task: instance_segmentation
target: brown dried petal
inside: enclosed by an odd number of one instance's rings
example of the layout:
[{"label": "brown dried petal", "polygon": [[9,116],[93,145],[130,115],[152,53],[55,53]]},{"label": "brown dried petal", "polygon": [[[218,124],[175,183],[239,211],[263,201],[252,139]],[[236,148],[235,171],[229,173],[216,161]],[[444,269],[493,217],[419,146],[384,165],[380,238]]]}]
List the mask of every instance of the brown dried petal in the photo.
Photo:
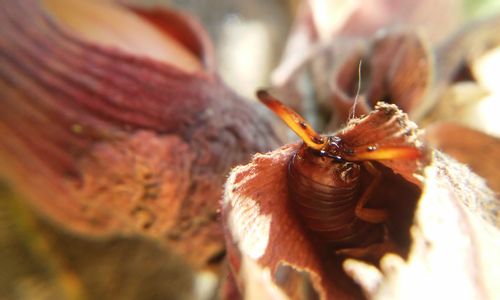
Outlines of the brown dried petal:
[{"label": "brown dried petal", "polygon": [[[249,165],[237,167],[233,170],[226,184],[223,206],[223,218],[227,233],[228,258],[233,271],[238,279],[244,296],[252,295],[259,285],[252,285],[255,281],[264,286],[260,292],[267,294],[267,298],[272,299],[274,293],[283,294],[278,288],[280,279],[276,278],[277,271],[285,265],[289,265],[297,272],[306,272],[321,298],[344,299],[350,297],[349,284],[346,277],[339,274],[338,269],[324,266],[313,244],[289,207],[287,198],[288,193],[286,180],[287,166],[290,158],[298,149],[299,145],[289,145],[268,154],[257,154]],[[282,286],[288,298],[299,298],[301,290],[300,285]],[[340,263],[336,261],[329,263],[333,265]]]},{"label": "brown dried petal", "polygon": [[[496,268],[498,264],[500,206],[499,202],[481,179],[464,166],[436,151],[425,171],[425,177],[420,177],[424,193],[418,203],[417,214],[411,227],[411,246],[407,262],[395,254],[387,254],[381,261],[380,269],[375,266],[349,259],[344,262],[345,271],[364,289],[365,295],[369,299],[442,297],[495,299],[500,292],[496,284],[500,278]],[[334,267],[336,256],[332,254],[325,256],[300,225],[288,203],[286,175],[288,162],[300,145],[290,145],[264,155],[256,155],[252,163],[234,169],[227,183],[224,197],[223,216],[226,227],[231,265],[246,296],[258,290],[271,297],[278,287],[291,299],[310,299],[297,283],[292,288],[275,275],[281,265],[288,264],[295,270],[305,273],[321,299],[336,299],[346,297],[360,298],[356,287],[347,285],[344,275]],[[247,284],[257,280],[261,283],[258,287]],[[359,122],[370,119],[377,111]],[[413,218],[408,214],[407,222]]]},{"label": "brown dried petal", "polygon": [[364,150],[369,147],[381,148],[388,147],[398,147],[402,146],[419,148],[422,152],[420,160],[384,160],[378,161],[391,169],[396,173],[402,175],[405,179],[418,185],[422,182],[418,175],[421,169],[423,164],[427,163],[426,151],[422,143],[419,139],[419,134],[417,125],[409,120],[408,116],[398,109],[396,105],[380,102],[375,106],[375,110],[365,117],[351,120],[347,126],[336,134],[351,148]]},{"label": "brown dried petal", "polygon": [[[414,112],[425,98],[427,92],[432,82],[432,63],[431,55],[426,44],[426,39],[420,34],[416,32],[405,32],[399,33],[395,32],[375,42],[374,49],[370,57],[371,71],[369,87],[367,92],[369,101],[390,101],[396,104],[404,111],[410,113]],[[376,86],[380,86],[378,92]]]},{"label": "brown dried petal", "polygon": [[119,232],[144,234],[165,241],[196,267],[205,267],[222,254],[223,239],[216,212],[226,174],[236,164],[244,162],[255,152],[267,150],[276,145],[276,137],[268,122],[260,118],[252,107],[226,88],[212,69],[211,49],[203,32],[189,20],[174,12],[158,10],[137,10],[144,22],[151,22],[195,54],[207,67],[201,72],[189,72],[167,63],[84,40],[47,14],[38,0],[7,1],[0,11],[0,112],[0,174],[28,199],[30,207],[65,230],[91,236],[105,236]]},{"label": "brown dried petal", "polygon": [[500,139],[483,133],[479,131],[453,123],[438,123],[427,128],[425,135],[428,142],[436,148],[446,153],[457,160],[467,165],[476,173],[486,179],[489,186],[498,193],[500,193],[500,162],[498,158],[500,158]]},{"label": "brown dried petal", "polygon": [[166,9],[148,9],[135,5],[130,5],[127,7],[140,16],[144,18],[158,27],[158,29],[174,38],[195,55],[202,63],[205,70],[209,72],[215,72],[215,55],[212,43],[211,42],[203,27],[191,16],[180,12]]},{"label": "brown dried petal", "polygon": [[[359,102],[360,109],[356,108],[356,115],[360,115],[372,109],[378,101],[384,101],[396,104],[404,111],[411,114],[418,113],[419,108],[425,100],[432,83],[432,71],[433,63],[424,36],[413,31],[399,31],[391,30],[375,38],[370,49],[352,56],[346,60],[339,62],[333,73],[333,82],[331,86],[333,97],[333,110],[334,115],[331,120],[335,123],[329,127],[334,128],[347,120],[355,99]],[[357,91],[359,79],[364,87],[358,96]],[[362,67],[358,73],[359,62],[362,61]]]},{"label": "brown dried petal", "polygon": [[[318,104],[297,104],[298,108],[318,105],[318,109],[326,114],[331,113],[328,129],[335,130],[346,123],[351,115],[360,116],[369,112],[379,100],[396,104],[404,111],[419,119],[429,104],[428,95],[433,83],[433,60],[425,37],[421,34],[414,31],[404,30],[390,30],[375,37],[373,41],[357,42],[340,39],[326,49],[315,54],[311,59],[309,64],[313,70],[313,85]],[[302,93],[304,102],[313,102],[303,88],[299,89],[297,80],[305,74],[299,74],[285,87],[292,90],[297,89]]]},{"label": "brown dried petal", "polygon": [[[500,204],[481,179],[464,166],[436,151],[432,165],[426,169],[424,193],[419,202],[412,231],[413,244],[407,262],[394,255],[388,255],[382,260],[380,272],[371,266],[351,260],[346,262],[345,268],[363,287],[369,299],[414,299],[437,298],[472,299],[497,299],[500,295],[498,266],[500,262],[500,233],[499,228],[500,213]],[[370,273],[370,277],[363,276]]]},{"label": "brown dried petal", "polygon": [[[307,299],[305,291],[309,280],[321,299],[347,299],[360,297],[359,291],[339,268],[342,261],[341,257],[331,253],[327,253],[311,238],[311,234],[303,227],[288,202],[289,193],[287,180],[288,164],[292,156],[297,152],[299,144],[292,144],[267,154],[257,154],[251,163],[234,169],[226,184],[223,206],[223,220],[226,226],[229,262],[238,279],[244,295],[252,295],[254,286],[247,283],[258,280],[267,286],[267,291],[275,291],[278,286],[291,298]],[[379,103],[375,111],[366,117],[358,120],[353,120],[347,128],[338,133],[343,142],[352,147],[379,146],[420,146],[417,137],[416,126],[408,120],[406,116],[393,105]],[[422,179],[417,174],[425,157],[420,161],[380,161],[395,172],[400,174],[409,181],[420,184]],[[286,270],[293,273],[284,281],[278,276],[285,266],[289,266]],[[290,280],[297,280],[297,276],[303,280],[291,285]],[[388,251],[386,247],[383,252]]]},{"label": "brown dried petal", "polygon": [[122,50],[134,55],[145,56],[173,65],[186,71],[199,71],[203,68],[201,62],[196,52],[191,52],[185,39],[179,39],[179,33],[172,35],[175,31],[181,29],[188,37],[190,33],[187,21],[176,28],[171,26],[180,20],[179,15],[171,12],[170,16],[173,21],[165,28],[172,27],[173,31],[162,31],[161,22],[158,27],[154,22],[150,22],[123,6],[112,2],[49,0],[42,0],[42,6],[46,11],[48,17],[52,17],[64,28],[72,34],[92,43]]}]

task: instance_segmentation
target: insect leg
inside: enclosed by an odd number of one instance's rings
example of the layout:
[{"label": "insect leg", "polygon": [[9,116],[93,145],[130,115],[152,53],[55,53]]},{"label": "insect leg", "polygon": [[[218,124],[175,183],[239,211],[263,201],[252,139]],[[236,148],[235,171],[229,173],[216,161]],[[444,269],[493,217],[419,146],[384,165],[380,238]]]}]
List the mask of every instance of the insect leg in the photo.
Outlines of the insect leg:
[{"label": "insect leg", "polygon": [[364,207],[371,197],[376,188],[379,184],[381,180],[381,174],[369,161],[362,162],[369,173],[370,172],[374,177],[367,188],[361,196],[358,201],[355,210],[355,215],[362,220],[367,222],[374,223],[380,223],[384,222],[388,218],[388,214],[387,210],[383,209],[367,208]]}]

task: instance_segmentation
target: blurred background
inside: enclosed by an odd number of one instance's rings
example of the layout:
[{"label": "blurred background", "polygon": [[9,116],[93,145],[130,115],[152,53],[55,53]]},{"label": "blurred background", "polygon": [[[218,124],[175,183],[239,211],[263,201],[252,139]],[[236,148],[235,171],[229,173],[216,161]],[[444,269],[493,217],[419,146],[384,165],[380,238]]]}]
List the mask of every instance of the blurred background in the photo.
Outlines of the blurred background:
[{"label": "blurred background", "polygon": [[[367,49],[393,29],[404,28],[419,37],[425,53],[416,58],[424,62],[428,78],[425,96],[432,100],[421,113],[417,108],[407,110],[420,126],[430,128],[432,143],[470,166],[488,181],[489,186],[499,192],[500,84],[500,41],[498,37],[500,0],[396,1],[392,0],[118,0],[114,2],[148,8],[163,7],[177,9],[195,17],[206,31],[214,47],[215,73],[229,86],[230,90],[205,73],[199,61],[189,61],[193,53],[186,55],[188,64],[203,75],[190,76],[173,72],[175,84],[189,82],[186,95],[208,101],[183,106],[184,94],[171,93],[170,80],[163,86],[155,82],[160,77],[149,62],[112,57],[140,75],[128,74],[139,87],[117,89],[108,95],[107,85],[121,84],[130,78],[104,80],[94,78],[115,67],[113,60],[98,60],[84,51],[106,51],[71,42],[58,48],[43,38],[45,33],[58,42],[60,38],[49,25],[37,34],[36,10],[30,10],[38,0],[0,0],[0,11],[7,26],[0,26],[0,143],[0,227],[0,299],[231,299],[237,292],[225,263],[226,255],[222,233],[215,238],[206,233],[209,223],[220,230],[220,201],[223,184],[231,167],[244,163],[256,152],[270,151],[296,136],[284,134],[278,139],[271,128],[279,128],[271,114],[254,102],[256,88],[274,87],[287,102],[312,122],[319,131],[338,129],[338,103],[322,103],[332,98],[330,88],[336,73],[343,75],[349,92],[360,82],[377,78],[363,68],[358,78],[359,57],[369,61],[369,51],[349,62],[344,58],[362,48]],[[204,176],[198,196],[203,199],[206,190],[214,191],[215,196],[177,219],[165,220],[174,230],[153,227],[150,216],[182,207],[194,189],[181,182],[179,188],[189,190],[174,208],[147,207],[155,213],[142,209],[120,215],[123,204],[143,192],[171,204],[161,190],[184,173],[167,169],[172,166],[189,169],[192,165],[201,169]],[[109,236],[95,238],[94,234],[76,234],[74,230],[96,225],[84,218],[93,213],[93,200],[110,216],[110,225],[127,224]],[[32,208],[39,202],[69,212],[75,199],[89,205],[64,219],[76,222],[51,222],[61,216]],[[197,122],[209,132],[200,144],[189,144],[199,136],[184,128]],[[82,173],[87,180],[101,188],[88,194],[78,176],[64,169],[67,165]],[[176,230],[190,230],[193,225],[193,240],[202,235],[208,246],[183,241]],[[160,113],[171,96],[179,105],[181,113]],[[38,166],[47,167],[54,159],[63,166],[52,173],[38,172]],[[182,120],[171,126],[168,122],[193,108],[194,120]],[[243,129],[226,141],[221,132],[236,124]],[[24,51],[35,54],[38,48],[43,50],[35,63],[25,63]],[[112,102],[105,112],[88,109],[94,102]],[[460,125],[432,131],[433,125],[443,121],[453,121]],[[85,88],[85,92],[72,94],[64,89],[76,82]],[[87,0],[46,0],[71,10],[71,3]],[[166,133],[176,135],[174,146],[162,148]],[[151,183],[156,166],[163,163],[159,181]],[[77,98],[84,94],[81,105],[67,100],[65,92]],[[160,105],[148,107],[142,100],[154,98]],[[120,189],[107,189],[109,176]],[[410,88],[422,83],[410,75]],[[221,166],[217,164],[228,157],[234,159]],[[120,169],[120,158],[130,164]],[[44,101],[50,104],[42,109],[37,105]],[[231,124],[212,124],[214,119]],[[72,62],[79,72],[67,68]],[[95,227],[109,225],[105,219]],[[195,107],[208,103],[217,107]],[[196,89],[200,81],[205,91]],[[44,201],[32,196],[40,193]],[[250,102],[241,101],[233,92]],[[235,105],[225,107],[225,100]],[[136,137],[138,131],[149,133]],[[66,15],[79,15],[75,10]],[[112,0],[91,0],[96,3]],[[132,191],[122,192],[130,185]],[[39,146],[43,150],[29,151]]]},{"label": "blurred background", "polygon": [[[126,0],[125,2],[150,6],[163,5],[176,7],[197,17],[206,29],[215,44],[218,70],[224,80],[239,93],[253,99],[256,87],[268,86],[271,82],[271,73],[278,66],[298,11],[305,1],[294,0],[246,1],[216,0],[212,1],[194,0],[181,1],[161,0]],[[431,36],[434,26],[445,26],[437,30],[442,38],[468,21],[493,15],[500,10],[500,2],[493,0],[467,0],[453,1],[455,10],[449,10],[448,1],[427,2],[421,6],[426,8],[417,13],[408,8],[402,18],[396,15],[386,15],[387,7],[405,6],[403,1],[372,1],[313,0],[308,1],[313,8],[317,24],[324,32],[322,38],[326,39],[337,30],[339,25],[345,21],[345,15],[360,6],[369,7],[369,12],[355,18],[352,22],[364,23],[364,18],[385,18],[384,23],[395,25],[411,22],[415,25],[427,27]],[[435,25],[437,19],[441,20],[443,24]],[[380,29],[374,26],[373,31]]]}]

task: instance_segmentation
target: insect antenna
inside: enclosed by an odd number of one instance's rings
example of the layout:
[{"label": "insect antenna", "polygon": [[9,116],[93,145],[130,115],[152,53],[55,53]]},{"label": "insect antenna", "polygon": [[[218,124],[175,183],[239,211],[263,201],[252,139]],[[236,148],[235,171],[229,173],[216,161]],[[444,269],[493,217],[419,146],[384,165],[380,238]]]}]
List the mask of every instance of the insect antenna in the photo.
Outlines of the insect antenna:
[{"label": "insect antenna", "polygon": [[327,144],[327,139],[324,138],[312,129],[311,125],[292,109],[284,104],[280,101],[272,96],[265,90],[259,90],[256,94],[259,100],[269,108],[287,124],[289,128],[293,130],[309,147],[318,150],[322,149]]},{"label": "insect antenna", "polygon": [[354,119],[355,117],[355,111],[357,104],[360,92],[361,86],[361,80],[362,80],[361,76],[362,60],[360,60],[358,66],[358,79],[357,90],[354,101],[353,106],[352,106],[350,111],[348,120]]}]

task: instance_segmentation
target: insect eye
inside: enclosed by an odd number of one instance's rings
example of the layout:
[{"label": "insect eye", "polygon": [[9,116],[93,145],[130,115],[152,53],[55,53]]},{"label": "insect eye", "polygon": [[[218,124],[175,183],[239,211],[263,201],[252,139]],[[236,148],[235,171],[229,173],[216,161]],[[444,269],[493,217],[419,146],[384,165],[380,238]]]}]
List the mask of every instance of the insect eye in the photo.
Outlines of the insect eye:
[{"label": "insect eye", "polygon": [[319,153],[321,157],[327,157],[331,159],[332,159],[332,163],[342,163],[346,162],[341,156],[337,155],[335,155],[327,151],[321,150]]},{"label": "insect eye", "polygon": [[339,137],[335,136],[328,138],[328,142],[329,146],[336,147],[338,148],[341,140]]}]

